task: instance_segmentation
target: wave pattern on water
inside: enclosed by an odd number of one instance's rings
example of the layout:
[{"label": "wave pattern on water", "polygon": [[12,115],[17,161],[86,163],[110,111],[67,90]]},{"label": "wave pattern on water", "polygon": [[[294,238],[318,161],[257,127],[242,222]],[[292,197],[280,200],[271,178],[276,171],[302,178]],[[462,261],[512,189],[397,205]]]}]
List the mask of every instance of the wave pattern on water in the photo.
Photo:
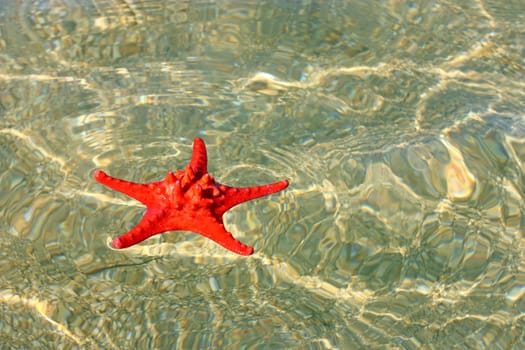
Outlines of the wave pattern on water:
[{"label": "wave pattern on water", "polygon": [[[272,347],[327,349],[398,347],[403,348],[509,348],[522,346],[525,273],[523,250],[525,144],[522,19],[519,2],[472,1],[419,3],[391,2],[375,7],[365,2],[283,3],[237,2],[74,1],[62,3],[24,2],[12,7],[0,6],[0,164],[0,343],[13,347],[174,348],[207,347],[213,348]],[[192,139],[197,136],[207,139],[210,172],[220,182],[243,187],[287,177],[292,183],[285,192],[240,206],[225,215],[226,226],[238,238],[257,249],[251,258],[239,258],[198,235],[185,232],[167,233],[120,252],[109,247],[110,237],[126,231],[139,221],[144,209],[133,200],[99,186],[91,179],[94,168],[103,168],[116,176],[139,182],[161,180],[168,170],[182,169],[190,159]]]}]

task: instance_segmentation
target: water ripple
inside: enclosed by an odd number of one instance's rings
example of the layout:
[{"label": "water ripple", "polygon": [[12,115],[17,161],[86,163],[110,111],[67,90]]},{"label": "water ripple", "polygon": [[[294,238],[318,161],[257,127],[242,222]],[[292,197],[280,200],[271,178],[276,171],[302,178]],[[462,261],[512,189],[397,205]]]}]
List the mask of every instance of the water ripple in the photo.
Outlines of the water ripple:
[{"label": "water ripple", "polygon": [[[193,2],[189,3],[133,2],[75,1],[52,5],[33,2],[2,8],[0,41],[0,191],[2,199],[0,227],[0,342],[16,347],[163,348],[209,347],[366,348],[398,347],[479,348],[519,346],[524,292],[523,233],[524,148],[522,26],[516,2],[409,3],[394,1],[380,5],[363,2],[280,4]],[[191,155],[191,141],[198,135],[208,144],[210,173],[221,183],[245,186],[288,178],[291,186],[284,192],[234,208],[225,217],[227,228],[242,241],[255,246],[257,253],[248,259],[235,256],[201,236],[182,231],[160,235],[123,251],[109,246],[110,238],[127,230],[140,220],[145,208],[128,197],[108,191],[91,179],[94,168],[103,168],[116,176],[139,182],[161,180],[168,170],[184,168]]]}]

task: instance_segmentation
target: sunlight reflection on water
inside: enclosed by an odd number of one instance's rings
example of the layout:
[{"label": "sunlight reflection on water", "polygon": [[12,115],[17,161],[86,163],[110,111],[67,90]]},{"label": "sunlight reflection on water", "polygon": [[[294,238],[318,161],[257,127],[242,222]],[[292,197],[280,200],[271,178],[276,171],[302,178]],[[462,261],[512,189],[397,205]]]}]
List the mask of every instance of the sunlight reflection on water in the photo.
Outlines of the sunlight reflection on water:
[{"label": "sunlight reflection on water", "polygon": [[[523,256],[525,125],[523,118],[523,40],[517,40],[524,30],[519,3],[490,1],[424,4],[347,2],[304,3],[198,2],[181,3],[80,1],[54,5],[28,1],[11,6],[0,5],[0,179],[0,331],[0,343],[15,348],[293,348],[297,349],[400,348],[521,348],[524,344],[522,319],[525,278]],[[114,176],[140,182],[161,180],[168,170],[183,169],[191,154],[191,140],[199,135],[208,143],[209,171],[220,182],[241,187],[288,178],[292,185],[284,192],[237,207],[225,216],[226,227],[240,240],[255,247],[256,253],[248,258],[238,257],[193,232],[174,232],[155,237],[120,252],[109,247],[110,239],[133,227],[143,215],[143,206],[126,197],[103,188],[91,178],[95,168],[107,169]]]}]

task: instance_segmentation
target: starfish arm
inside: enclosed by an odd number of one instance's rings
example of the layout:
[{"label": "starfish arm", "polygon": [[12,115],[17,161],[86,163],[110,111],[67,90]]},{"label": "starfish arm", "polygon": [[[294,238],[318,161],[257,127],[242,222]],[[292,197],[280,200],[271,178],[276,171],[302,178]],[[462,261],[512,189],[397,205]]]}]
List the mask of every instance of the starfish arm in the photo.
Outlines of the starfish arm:
[{"label": "starfish arm", "polygon": [[153,210],[148,210],[145,214],[141,221],[134,227],[126,233],[113,239],[112,244],[114,248],[119,249],[126,248],[139,243],[152,236],[158,234],[162,233],[168,230],[163,225],[158,223],[162,221],[162,212]]},{"label": "starfish arm", "polygon": [[94,173],[94,179],[100,183],[114,190],[118,191],[127,195],[137,200],[146,205],[148,205],[152,202],[151,191],[151,187],[147,184],[136,183],[123,180],[112,177],[108,175],[104,172],[100,170],[96,170]]},{"label": "starfish arm", "polygon": [[200,217],[198,220],[198,228],[192,228],[191,230],[204,236],[214,241],[225,248],[237,254],[245,256],[253,254],[254,249],[251,247],[242,243],[234,238],[230,232],[226,231],[222,219],[219,221],[212,217]]},{"label": "starfish arm", "polygon": [[265,196],[278,192],[286,188],[289,184],[287,180],[283,180],[269,184],[251,187],[237,188],[224,185],[219,185],[224,194],[224,201],[221,206],[216,209],[217,214],[222,214],[231,208],[241,203]]},{"label": "starfish arm", "polygon": [[201,177],[207,173],[207,153],[205,144],[203,140],[199,138],[195,138],[193,146],[193,151],[191,160],[188,166],[192,171],[194,175],[197,179]]}]

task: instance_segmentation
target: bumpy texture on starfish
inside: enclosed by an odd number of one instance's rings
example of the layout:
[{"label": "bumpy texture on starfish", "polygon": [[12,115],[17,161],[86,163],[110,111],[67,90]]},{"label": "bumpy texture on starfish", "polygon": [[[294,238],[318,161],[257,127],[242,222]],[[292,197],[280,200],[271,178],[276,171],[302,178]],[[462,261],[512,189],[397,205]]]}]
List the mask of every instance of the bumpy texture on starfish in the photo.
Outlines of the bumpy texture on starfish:
[{"label": "bumpy texture on starfish", "polygon": [[231,251],[241,255],[249,255],[253,254],[253,248],[243,244],[237,240],[225,229],[222,216],[229,209],[243,202],[275,193],[284,189],[288,186],[288,180],[283,180],[270,184],[244,188],[234,188],[216,182],[207,172],[207,156],[205,144],[201,138],[194,139],[192,159],[184,171],[169,172],[163,181],[143,184],[130,182],[114,178],[99,170],[95,170],[94,177],[100,183],[134,198],[144,204],[147,208],[145,215],[138,225],[125,234],[113,239],[112,244],[117,249],[129,247],[142,241],[154,235],[173,230],[182,230],[195,232],[211,239]]}]

